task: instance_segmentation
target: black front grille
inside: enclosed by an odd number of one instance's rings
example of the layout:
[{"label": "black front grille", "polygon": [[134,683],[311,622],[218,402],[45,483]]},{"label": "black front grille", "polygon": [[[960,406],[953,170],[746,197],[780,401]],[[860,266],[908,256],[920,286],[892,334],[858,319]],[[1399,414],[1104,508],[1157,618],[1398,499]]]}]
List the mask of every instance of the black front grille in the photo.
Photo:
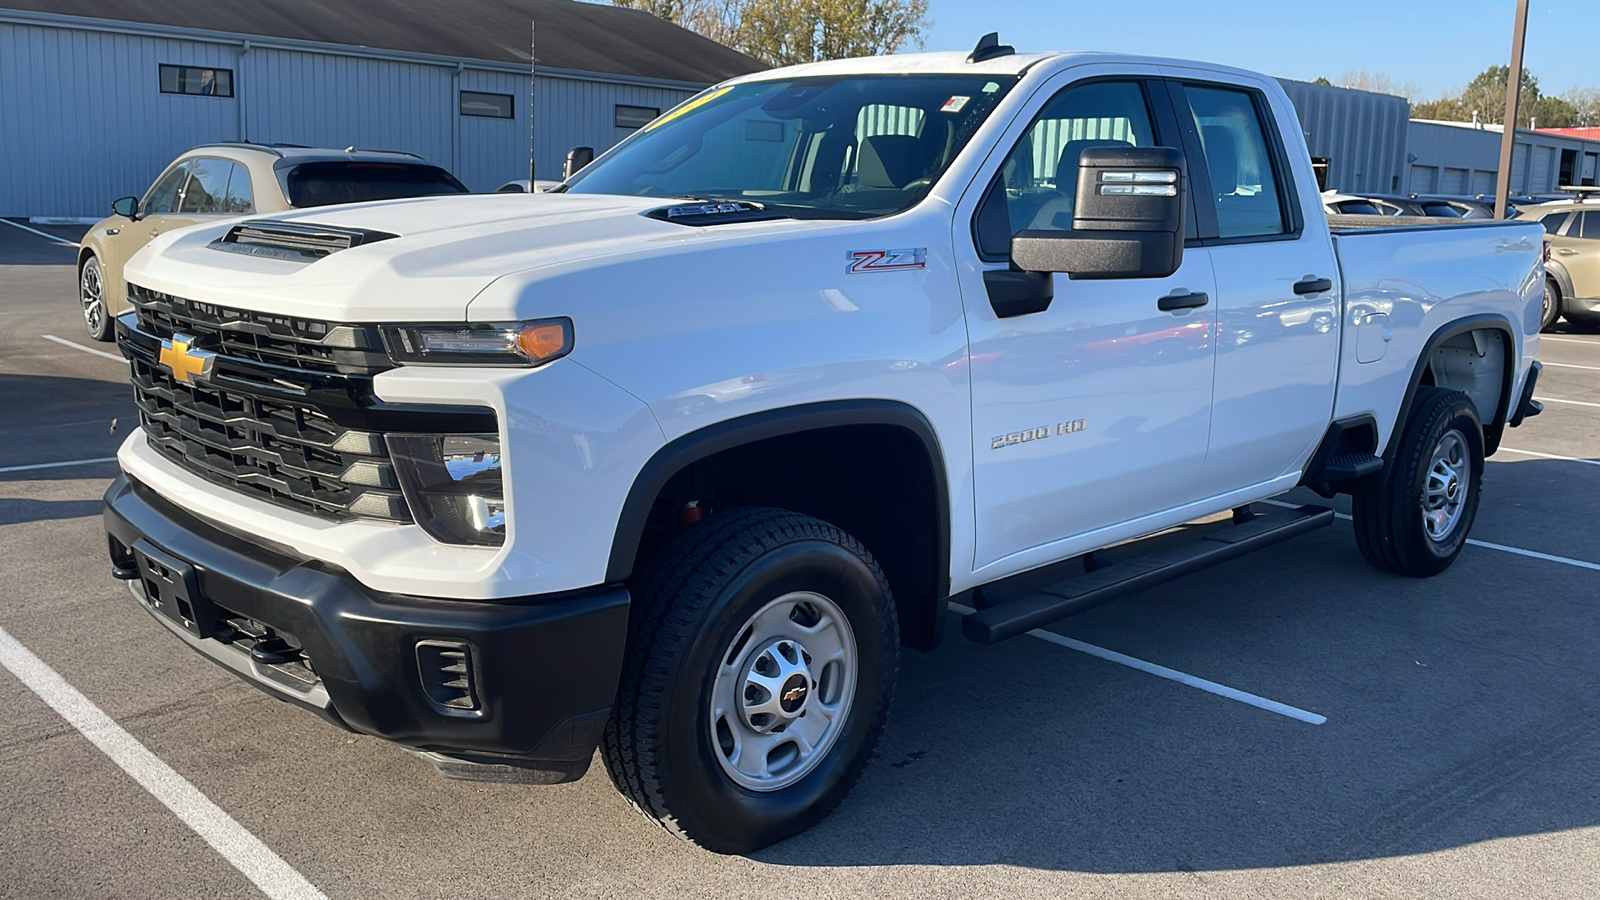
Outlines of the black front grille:
[{"label": "black front grille", "polygon": [[135,309],[140,330],[165,339],[177,334],[194,338],[205,349],[246,360],[313,371],[352,374],[373,374],[392,368],[376,326],[343,324],[238,309],[177,297],[130,284],[127,292]]},{"label": "black front grille", "polygon": [[151,446],[180,465],[215,482],[291,508],[329,518],[367,517],[402,522],[411,520],[381,433],[342,428],[312,405],[287,399],[268,399],[212,383],[183,383],[153,360],[132,356],[132,376],[141,422]]}]

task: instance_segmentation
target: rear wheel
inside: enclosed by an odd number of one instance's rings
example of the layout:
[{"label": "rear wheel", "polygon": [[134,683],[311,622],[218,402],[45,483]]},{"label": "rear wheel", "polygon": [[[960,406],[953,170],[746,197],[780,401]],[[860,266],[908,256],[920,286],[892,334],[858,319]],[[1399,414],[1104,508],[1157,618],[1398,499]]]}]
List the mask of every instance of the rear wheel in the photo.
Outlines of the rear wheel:
[{"label": "rear wheel", "polygon": [[849,791],[867,764],[885,721],[897,670],[898,638],[894,604],[884,577],[866,548],[842,530],[813,518],[773,508],[725,511],[685,530],[662,549],[639,578],[630,620],[629,650],[615,708],[602,742],[602,756],[615,785],[640,811],[673,833],[719,853],[747,853],[802,831],[827,815]]},{"label": "rear wheel", "polygon": [[1560,288],[1553,279],[1546,278],[1544,289],[1540,331],[1547,331],[1555,325],[1561,316]]},{"label": "rear wheel", "polygon": [[1484,458],[1483,430],[1474,405],[1463,392],[1425,386],[1418,389],[1410,418],[1392,440],[1395,444],[1377,484],[1355,495],[1352,510],[1358,546],[1367,561],[1380,569],[1415,577],[1429,577],[1448,569],[1465,544],[1479,504]]},{"label": "rear wheel", "polygon": [[112,317],[106,302],[103,272],[97,257],[90,255],[80,269],[80,305],[86,328],[90,337],[95,341],[108,342],[114,338],[114,327]]}]

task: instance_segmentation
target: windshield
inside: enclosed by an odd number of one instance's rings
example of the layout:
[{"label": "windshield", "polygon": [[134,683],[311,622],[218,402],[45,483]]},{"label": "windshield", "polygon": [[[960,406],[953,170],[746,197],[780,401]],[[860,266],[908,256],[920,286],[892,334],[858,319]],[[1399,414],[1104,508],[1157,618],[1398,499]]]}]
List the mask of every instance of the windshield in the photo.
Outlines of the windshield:
[{"label": "windshield", "polygon": [[287,197],[291,206],[298,208],[459,193],[467,193],[467,188],[445,170],[427,164],[353,161],[332,161],[299,164],[290,169],[286,177]]},{"label": "windshield", "polygon": [[660,117],[567,182],[569,192],[754,202],[769,210],[797,218],[870,218],[904,211],[921,200],[1017,80],[1015,76],[935,75],[881,75],[801,78],[753,82],[710,90]]}]

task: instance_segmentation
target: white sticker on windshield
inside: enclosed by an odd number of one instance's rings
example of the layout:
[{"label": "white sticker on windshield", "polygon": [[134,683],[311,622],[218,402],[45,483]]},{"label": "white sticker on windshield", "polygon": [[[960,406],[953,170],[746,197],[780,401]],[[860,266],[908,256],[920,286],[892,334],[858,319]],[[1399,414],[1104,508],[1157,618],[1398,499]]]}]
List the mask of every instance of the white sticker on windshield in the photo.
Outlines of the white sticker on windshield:
[{"label": "white sticker on windshield", "polygon": [[960,95],[950,97],[940,109],[941,112],[952,113],[959,113],[970,100],[970,96]]}]

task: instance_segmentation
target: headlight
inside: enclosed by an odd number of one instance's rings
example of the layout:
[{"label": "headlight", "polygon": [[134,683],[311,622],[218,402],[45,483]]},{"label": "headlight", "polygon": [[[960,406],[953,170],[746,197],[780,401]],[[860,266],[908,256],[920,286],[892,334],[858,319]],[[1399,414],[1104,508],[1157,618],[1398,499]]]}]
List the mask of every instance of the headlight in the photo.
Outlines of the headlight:
[{"label": "headlight", "polygon": [[390,434],[386,439],[405,495],[417,522],[433,537],[445,543],[499,546],[504,543],[506,505],[502,486],[500,444],[497,435]]},{"label": "headlight", "polygon": [[540,365],[565,355],[572,349],[573,331],[570,319],[556,318],[524,322],[384,326],[383,335],[389,356],[395,363],[410,365],[479,365],[524,366]]}]

